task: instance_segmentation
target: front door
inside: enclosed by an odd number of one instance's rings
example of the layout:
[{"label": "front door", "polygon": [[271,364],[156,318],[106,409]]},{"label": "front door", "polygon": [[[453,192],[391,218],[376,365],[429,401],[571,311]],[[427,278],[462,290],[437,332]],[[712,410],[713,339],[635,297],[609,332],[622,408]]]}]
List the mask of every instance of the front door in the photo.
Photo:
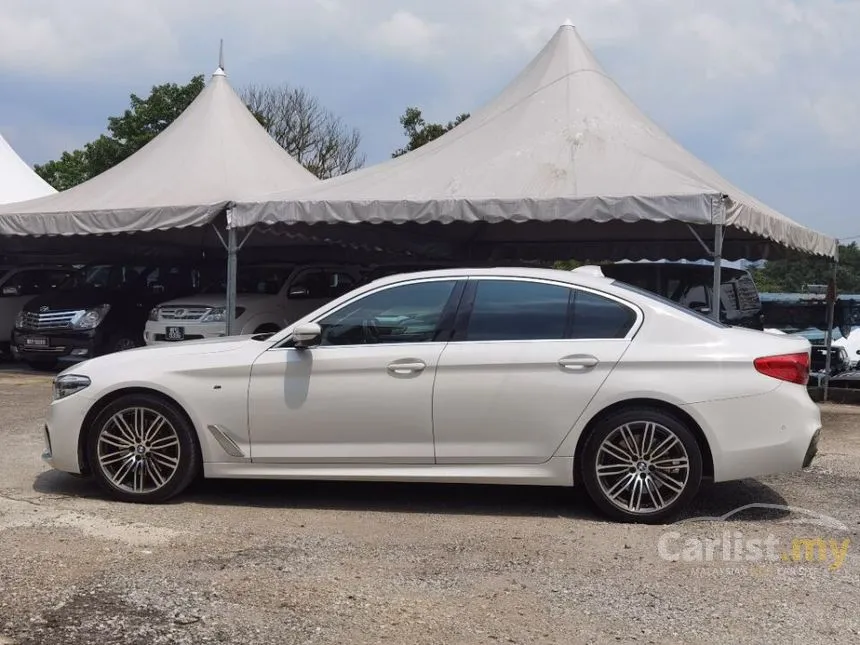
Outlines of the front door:
[{"label": "front door", "polygon": [[453,280],[429,280],[383,288],[354,299],[317,321],[323,330],[319,347],[308,349],[277,347],[263,353],[252,367],[249,396],[249,414],[253,461],[279,463],[433,463],[432,392],[438,360],[445,346],[445,327],[452,321],[458,284]]},{"label": "front door", "polygon": [[636,321],[636,311],[618,301],[590,292],[559,284],[530,280],[484,278],[471,280],[463,302],[472,309],[441,356],[435,386],[433,410],[437,463],[542,463],[549,460],[628,347],[628,335]]}]

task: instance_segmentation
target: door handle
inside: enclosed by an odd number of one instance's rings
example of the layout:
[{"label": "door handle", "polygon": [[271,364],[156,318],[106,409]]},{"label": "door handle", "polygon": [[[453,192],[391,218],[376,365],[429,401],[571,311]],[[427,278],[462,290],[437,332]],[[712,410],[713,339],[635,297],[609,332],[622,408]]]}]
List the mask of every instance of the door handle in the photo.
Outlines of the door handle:
[{"label": "door handle", "polygon": [[596,357],[589,355],[573,355],[561,358],[558,362],[559,366],[566,370],[573,371],[583,371],[595,367],[600,362]]},{"label": "door handle", "polygon": [[418,360],[416,361],[401,361],[403,362],[396,361],[391,363],[387,366],[387,370],[391,373],[397,375],[405,375],[419,373],[423,371],[426,368],[426,364],[422,361]]}]

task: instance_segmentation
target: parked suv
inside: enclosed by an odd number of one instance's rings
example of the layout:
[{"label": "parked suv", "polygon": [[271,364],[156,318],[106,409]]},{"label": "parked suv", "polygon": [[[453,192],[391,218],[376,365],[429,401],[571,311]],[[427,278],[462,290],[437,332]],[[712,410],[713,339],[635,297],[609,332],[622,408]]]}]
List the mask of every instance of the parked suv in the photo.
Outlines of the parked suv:
[{"label": "parked suv", "polygon": [[[674,263],[620,263],[604,265],[600,267],[605,276],[628,283],[658,294],[702,313],[709,314],[713,305],[713,267],[709,265]],[[723,267],[721,272],[720,319],[725,324],[764,330],[762,304],[755,284],[749,272],[741,269]]]},{"label": "parked suv", "polygon": [[[274,264],[241,265],[237,275],[237,299],[235,316],[237,335],[276,332],[332,299],[341,295],[355,287],[361,277],[356,269],[340,266],[300,266],[292,264]],[[226,285],[224,280],[219,280],[196,295],[164,302],[150,312],[144,335],[146,344],[153,344],[220,337],[226,335]]]},{"label": "parked suv", "polygon": [[72,266],[52,265],[32,265],[18,267],[0,266],[0,353],[5,354],[9,352],[15,319],[26,303],[32,298],[57,287],[69,277],[75,270]]},{"label": "parked suv", "polygon": [[100,355],[132,348],[143,344],[143,333],[148,311],[159,302],[199,290],[203,277],[201,270],[189,265],[145,263],[87,265],[75,273],[55,291],[30,300],[16,318],[12,349],[24,361],[36,368],[51,368],[59,362],[76,362]]}]

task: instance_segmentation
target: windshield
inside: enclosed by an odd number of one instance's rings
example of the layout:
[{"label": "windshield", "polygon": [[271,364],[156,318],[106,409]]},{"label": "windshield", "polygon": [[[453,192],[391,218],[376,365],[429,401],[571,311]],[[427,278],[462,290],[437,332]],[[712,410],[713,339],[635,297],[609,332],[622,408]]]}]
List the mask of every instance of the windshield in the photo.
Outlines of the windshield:
[{"label": "windshield", "polygon": [[92,265],[83,268],[70,276],[58,289],[65,291],[70,291],[83,288],[90,288],[110,290],[122,290],[135,284],[152,271],[152,267],[133,265]]},{"label": "windshield", "polygon": [[722,328],[726,328],[727,326],[709,317],[694,310],[679,304],[672,300],[648,290],[620,281],[614,280],[614,285],[650,298],[674,309],[685,313],[711,325]]},{"label": "windshield", "polygon": [[[289,265],[285,266],[256,266],[240,268],[237,275],[237,294],[254,294],[277,295],[294,270],[294,266]],[[222,294],[226,292],[226,277],[214,282],[204,289],[202,293],[213,294]]]}]

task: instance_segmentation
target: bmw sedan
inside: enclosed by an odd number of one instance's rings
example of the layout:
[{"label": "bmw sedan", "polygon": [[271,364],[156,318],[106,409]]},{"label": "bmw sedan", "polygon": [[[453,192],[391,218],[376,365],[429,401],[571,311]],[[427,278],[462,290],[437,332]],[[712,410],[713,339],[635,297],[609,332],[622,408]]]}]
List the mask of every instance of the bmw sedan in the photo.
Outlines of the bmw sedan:
[{"label": "bmw sedan", "polygon": [[161,502],[182,492],[196,477],[414,481],[583,486],[598,508],[615,520],[659,523],[678,513],[696,494],[702,480],[724,481],[797,470],[809,465],[816,451],[821,418],[805,387],[809,372],[810,344],[804,339],[728,327],[638,288],[603,277],[598,267],[585,267],[571,272],[523,268],[442,270],[385,277],[345,294],[276,334],[226,338],[139,349],[92,359],[58,375],[45,430],[45,461],[60,470],[91,475],[115,498],[130,502]]}]

